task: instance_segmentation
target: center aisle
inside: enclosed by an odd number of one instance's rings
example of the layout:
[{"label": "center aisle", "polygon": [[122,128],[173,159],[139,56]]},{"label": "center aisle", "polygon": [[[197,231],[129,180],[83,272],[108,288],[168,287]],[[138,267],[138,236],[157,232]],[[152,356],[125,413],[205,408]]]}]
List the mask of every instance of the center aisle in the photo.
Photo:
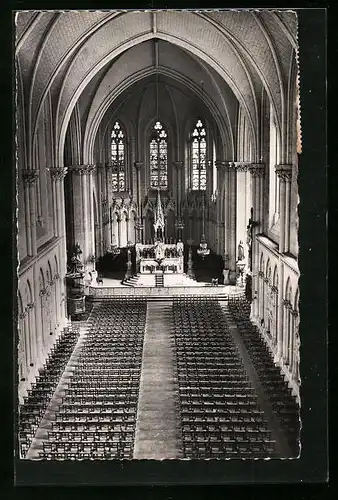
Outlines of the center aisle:
[{"label": "center aisle", "polygon": [[138,459],[176,459],[182,457],[182,443],[180,422],[175,347],[173,335],[172,300],[147,302],[146,326],[145,331],[139,397],[133,458]]}]

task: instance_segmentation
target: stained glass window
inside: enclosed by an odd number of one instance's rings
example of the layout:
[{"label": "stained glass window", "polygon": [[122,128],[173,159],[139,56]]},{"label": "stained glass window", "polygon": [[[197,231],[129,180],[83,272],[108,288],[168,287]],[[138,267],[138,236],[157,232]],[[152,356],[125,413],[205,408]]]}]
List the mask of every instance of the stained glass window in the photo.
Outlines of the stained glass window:
[{"label": "stained glass window", "polygon": [[206,131],[201,120],[199,119],[196,124],[191,137],[191,184],[192,190],[206,190]]},{"label": "stained glass window", "polygon": [[112,180],[112,186],[113,192],[125,191],[126,188],[125,183],[125,136],[123,132],[122,127],[117,120],[114,125],[111,135],[111,162],[113,167]]},{"label": "stained glass window", "polygon": [[167,156],[167,134],[162,125],[158,120],[154,125],[150,140],[150,187],[163,190],[167,189],[168,185],[167,165],[168,161]]}]

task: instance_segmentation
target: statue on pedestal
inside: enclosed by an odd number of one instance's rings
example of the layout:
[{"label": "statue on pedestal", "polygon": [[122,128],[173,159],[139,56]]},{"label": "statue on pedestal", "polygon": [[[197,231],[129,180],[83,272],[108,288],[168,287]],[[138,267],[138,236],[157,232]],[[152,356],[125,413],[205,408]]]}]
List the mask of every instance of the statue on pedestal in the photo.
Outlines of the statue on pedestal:
[{"label": "statue on pedestal", "polygon": [[247,231],[247,241],[246,241],[248,248],[248,265],[250,270],[252,270],[252,248],[253,232],[253,228],[259,224],[253,220],[253,208],[251,208],[249,222],[248,220]]},{"label": "statue on pedestal", "polygon": [[243,242],[241,239],[238,246],[238,250],[237,255],[238,261],[243,261],[245,258],[244,251]]},{"label": "statue on pedestal", "polygon": [[82,272],[83,268],[83,264],[80,258],[81,253],[82,255],[82,250],[78,242],[77,242],[74,248],[74,250],[73,254],[71,258],[71,272],[74,274],[81,272]]},{"label": "statue on pedestal", "polygon": [[155,259],[158,260],[162,259],[166,256],[164,255],[165,249],[164,244],[160,241],[159,240],[156,244],[155,249]]},{"label": "statue on pedestal", "polygon": [[182,257],[183,255],[184,250],[184,246],[183,242],[179,239],[178,243],[176,245],[177,253],[179,257]]}]

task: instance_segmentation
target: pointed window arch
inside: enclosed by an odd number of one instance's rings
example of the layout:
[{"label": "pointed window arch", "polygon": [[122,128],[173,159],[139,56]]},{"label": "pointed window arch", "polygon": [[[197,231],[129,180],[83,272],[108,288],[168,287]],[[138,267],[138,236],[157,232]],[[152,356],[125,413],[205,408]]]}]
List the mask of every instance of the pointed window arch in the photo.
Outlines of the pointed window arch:
[{"label": "pointed window arch", "polygon": [[166,190],[168,187],[168,135],[162,124],[158,120],[154,125],[150,138],[149,150],[150,154],[150,187],[155,189]]},{"label": "pointed window arch", "polygon": [[125,180],[126,172],[125,173],[126,165],[125,157],[126,147],[126,141],[125,134],[119,121],[116,121],[113,127],[111,135],[111,162],[113,167],[112,180],[112,186],[113,192],[120,192],[126,190],[126,178]]},{"label": "pointed window arch", "polygon": [[206,132],[205,128],[201,119],[198,119],[194,129],[191,135],[191,186],[192,190],[206,190]]}]

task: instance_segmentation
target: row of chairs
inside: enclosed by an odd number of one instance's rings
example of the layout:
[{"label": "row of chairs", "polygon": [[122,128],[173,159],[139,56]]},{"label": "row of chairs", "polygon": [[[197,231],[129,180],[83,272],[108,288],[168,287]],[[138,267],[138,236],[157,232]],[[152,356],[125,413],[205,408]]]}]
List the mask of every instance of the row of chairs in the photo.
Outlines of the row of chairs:
[{"label": "row of chairs", "polygon": [[229,456],[241,457],[245,453],[251,458],[272,456],[275,452],[275,445],[263,414],[258,405],[257,399],[250,382],[218,301],[204,298],[176,301],[174,313],[175,337],[181,416],[183,451],[185,458],[225,458]]},{"label": "row of chairs", "polygon": [[58,384],[60,376],[68,362],[79,337],[79,329],[75,327],[72,328],[66,327],[50,351],[44,364],[40,370],[35,382],[28,391],[23,404],[19,409],[19,435],[20,457],[25,458],[30,447],[32,441]]},{"label": "row of chairs", "polygon": [[84,336],[79,354],[72,364],[71,371],[72,375],[61,398],[55,421],[44,445],[41,457],[47,459],[128,459],[132,458],[136,419],[146,313],[146,300],[130,300],[126,301],[113,299],[95,303],[91,315],[87,322],[87,331]]}]

